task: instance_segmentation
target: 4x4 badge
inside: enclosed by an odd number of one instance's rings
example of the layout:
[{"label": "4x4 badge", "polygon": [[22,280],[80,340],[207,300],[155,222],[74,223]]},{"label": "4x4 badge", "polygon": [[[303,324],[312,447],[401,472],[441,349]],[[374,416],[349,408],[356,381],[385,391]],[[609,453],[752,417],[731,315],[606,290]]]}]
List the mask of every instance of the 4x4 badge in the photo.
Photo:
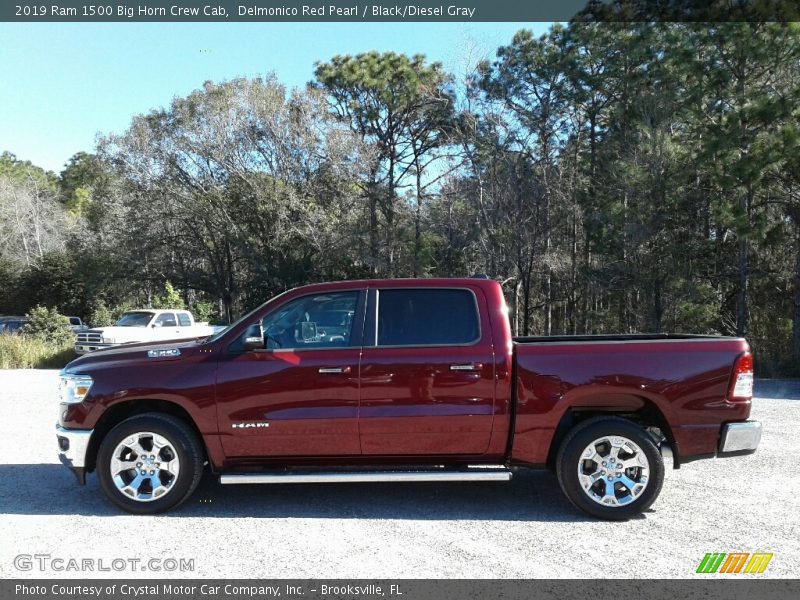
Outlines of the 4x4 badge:
[{"label": "4x4 badge", "polygon": [[149,358],[153,358],[174,357],[180,356],[181,353],[179,349],[174,348],[172,349],[148,350],[147,354]]}]

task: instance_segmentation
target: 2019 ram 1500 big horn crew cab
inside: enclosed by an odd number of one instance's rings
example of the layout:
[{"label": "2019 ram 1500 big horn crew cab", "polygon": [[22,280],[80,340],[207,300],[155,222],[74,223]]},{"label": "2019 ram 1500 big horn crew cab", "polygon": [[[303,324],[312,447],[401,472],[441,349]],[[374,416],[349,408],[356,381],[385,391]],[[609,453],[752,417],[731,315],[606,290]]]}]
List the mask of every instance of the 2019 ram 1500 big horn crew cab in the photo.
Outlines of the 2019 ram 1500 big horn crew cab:
[{"label": "2019 ram 1500 big horn crew cab", "polygon": [[552,468],[572,504],[597,518],[625,519],[648,508],[658,498],[664,475],[663,453],[671,453],[675,466],[699,458],[752,453],[760,440],[761,426],[749,418],[753,382],[752,357],[745,339],[664,334],[640,335],[512,338],[505,301],[499,283],[481,278],[353,281],[311,285],[286,292],[264,304],[222,332],[201,340],[128,345],[89,353],[71,362],[61,374],[61,403],[57,434],[61,460],[84,482],[86,472],[96,472],[103,491],[114,504],[133,513],[157,513],[174,507],[192,495],[206,464],[226,484],[399,481],[508,480],[516,467]]}]

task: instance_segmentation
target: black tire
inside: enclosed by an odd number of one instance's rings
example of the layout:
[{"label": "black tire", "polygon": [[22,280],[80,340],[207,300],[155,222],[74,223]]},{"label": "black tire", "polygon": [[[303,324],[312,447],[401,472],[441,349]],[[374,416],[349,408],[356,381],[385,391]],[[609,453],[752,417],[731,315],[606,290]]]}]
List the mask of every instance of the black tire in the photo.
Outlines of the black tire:
[{"label": "black tire", "polygon": [[[556,461],[556,473],[562,489],[569,500],[579,509],[597,518],[608,520],[625,520],[638,515],[649,508],[657,498],[663,486],[664,466],[661,454],[648,433],[630,421],[614,417],[597,417],[586,420],[570,431],[560,448]],[[649,474],[646,485],[639,495],[626,504],[616,505],[606,505],[592,499],[584,489],[579,479],[578,471],[580,464],[589,464],[591,469],[595,468],[593,461],[583,463],[582,453],[593,442],[605,436],[617,436],[626,438],[637,445],[642,451],[648,460]],[[617,486],[624,500],[634,495],[626,492],[627,488]],[[598,484],[601,490],[605,485],[604,477],[599,479],[603,482]]]},{"label": "black tire", "polygon": [[[144,413],[127,419],[116,426],[103,438],[98,452],[96,468],[101,488],[109,500],[121,509],[134,514],[154,514],[164,512],[178,506],[190,496],[197,486],[203,473],[204,457],[203,449],[196,435],[189,425],[180,419],[170,415],[161,413]],[[111,472],[112,455],[119,444],[131,436],[140,432],[151,432],[166,439],[175,451],[180,467],[169,490],[162,496],[148,501],[138,500],[128,496],[118,489]]]}]

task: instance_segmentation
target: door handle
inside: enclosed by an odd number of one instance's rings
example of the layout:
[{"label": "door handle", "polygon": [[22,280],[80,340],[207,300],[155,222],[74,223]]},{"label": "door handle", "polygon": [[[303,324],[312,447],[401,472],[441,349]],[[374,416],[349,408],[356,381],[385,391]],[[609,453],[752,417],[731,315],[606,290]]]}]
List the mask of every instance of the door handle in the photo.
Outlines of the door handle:
[{"label": "door handle", "polygon": [[322,367],[318,369],[318,373],[323,374],[348,374],[352,371],[350,366],[345,367]]},{"label": "door handle", "polygon": [[468,372],[480,371],[483,367],[483,363],[467,363],[465,364],[453,364],[449,367],[451,371],[470,371]]}]

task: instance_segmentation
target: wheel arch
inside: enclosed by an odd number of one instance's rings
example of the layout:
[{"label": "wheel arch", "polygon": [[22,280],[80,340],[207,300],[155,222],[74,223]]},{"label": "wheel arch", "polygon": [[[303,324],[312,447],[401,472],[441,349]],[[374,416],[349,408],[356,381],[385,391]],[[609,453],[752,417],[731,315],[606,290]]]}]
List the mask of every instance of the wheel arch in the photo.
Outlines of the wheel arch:
[{"label": "wheel arch", "polygon": [[168,414],[181,420],[191,428],[198,440],[204,452],[204,459],[208,460],[209,452],[206,442],[195,421],[184,407],[175,402],[157,399],[130,399],[108,406],[96,423],[87,449],[86,462],[86,471],[91,472],[95,471],[97,455],[101,444],[106,435],[117,425],[128,418],[145,413],[155,413]]},{"label": "wheel arch", "polygon": [[547,467],[553,469],[560,447],[571,430],[581,423],[591,418],[605,416],[622,418],[630,421],[651,433],[657,448],[662,441],[657,437],[659,432],[674,454],[674,469],[679,466],[673,433],[666,416],[654,400],[634,394],[605,395],[589,396],[567,406],[564,410],[552,437],[547,457]]}]

